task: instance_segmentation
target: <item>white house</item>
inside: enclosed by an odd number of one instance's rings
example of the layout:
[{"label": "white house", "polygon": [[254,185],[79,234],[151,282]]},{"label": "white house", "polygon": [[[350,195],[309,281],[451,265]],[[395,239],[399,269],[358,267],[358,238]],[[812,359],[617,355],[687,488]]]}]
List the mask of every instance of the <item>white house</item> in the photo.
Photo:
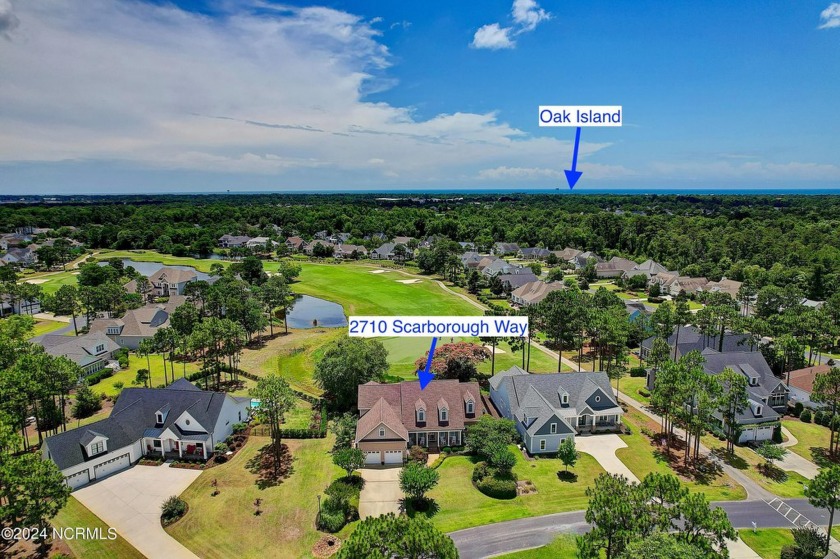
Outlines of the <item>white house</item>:
[{"label": "white house", "polygon": [[122,391],[109,418],[47,438],[42,446],[42,459],[54,461],[61,470],[68,485],[74,489],[118,471],[128,468],[144,455],[198,459],[203,460],[210,457],[216,444],[224,440],[232,434],[234,424],[248,420],[250,398],[239,398],[222,393],[201,390],[182,377],[164,389],[127,388]]}]

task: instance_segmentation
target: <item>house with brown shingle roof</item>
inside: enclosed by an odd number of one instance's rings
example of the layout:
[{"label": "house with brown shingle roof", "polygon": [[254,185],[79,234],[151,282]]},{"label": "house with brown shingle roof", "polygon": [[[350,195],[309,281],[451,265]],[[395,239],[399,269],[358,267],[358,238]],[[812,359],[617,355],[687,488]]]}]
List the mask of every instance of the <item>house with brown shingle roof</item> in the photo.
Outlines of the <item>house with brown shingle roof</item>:
[{"label": "house with brown shingle roof", "polygon": [[614,257],[606,262],[599,262],[595,264],[595,271],[598,278],[613,278],[620,277],[626,272],[633,269],[636,265],[636,263],[627,259],[619,257]]},{"label": "house with brown shingle roof", "polygon": [[685,276],[678,276],[671,284],[669,288],[669,293],[673,296],[678,296],[682,291],[689,295],[702,291],[708,283],[707,278],[703,277],[698,278]]},{"label": "house with brown shingle roof", "polygon": [[478,420],[486,411],[481,403],[479,387],[476,382],[461,383],[453,379],[441,379],[430,382],[422,391],[418,381],[407,381],[396,384],[366,383],[358,387],[358,405],[360,417],[356,429],[355,446],[365,453],[365,465],[403,464],[408,447],[416,445],[433,449],[448,446],[459,446],[464,444],[466,426]]},{"label": "house with brown shingle roof", "polygon": [[511,302],[521,306],[529,306],[538,303],[544,299],[549,293],[553,291],[565,289],[565,285],[561,282],[552,282],[548,283],[543,281],[538,280],[527,283],[516,289],[511,294]]},{"label": "house with brown shingle roof", "polygon": [[186,297],[178,295],[172,295],[166,303],[160,304],[148,304],[137,309],[128,310],[122,318],[97,318],[90,327],[90,332],[102,332],[121,347],[128,348],[134,350],[138,348],[141,341],[152,338],[157,330],[170,325],[170,317],[174,310],[186,302]]},{"label": "house with brown shingle roof", "polygon": [[790,400],[793,402],[800,402],[807,407],[811,407],[816,408],[821,406],[811,401],[811,394],[813,391],[813,386],[817,376],[827,373],[832,368],[827,363],[796,370],[789,373],[789,378],[788,387],[790,391]]},{"label": "house with brown shingle roof", "polygon": [[152,291],[156,297],[167,297],[173,295],[184,295],[186,286],[189,282],[196,281],[197,275],[194,270],[188,270],[170,267],[163,267],[155,272],[149,277],[149,281],[152,285]]}]

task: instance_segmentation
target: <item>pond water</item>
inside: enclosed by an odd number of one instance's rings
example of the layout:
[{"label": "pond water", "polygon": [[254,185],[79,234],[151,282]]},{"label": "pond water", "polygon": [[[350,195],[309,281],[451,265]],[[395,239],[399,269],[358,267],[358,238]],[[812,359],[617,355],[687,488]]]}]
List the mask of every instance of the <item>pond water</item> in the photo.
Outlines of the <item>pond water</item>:
[{"label": "pond water", "polygon": [[295,300],[294,305],[288,313],[288,325],[292,328],[312,328],[316,326],[313,321],[317,320],[317,327],[340,327],[347,326],[347,320],[342,306],[336,303],[307,295],[298,295]]},{"label": "pond water", "polygon": [[[342,306],[336,303],[307,295],[298,295],[295,299],[294,304],[288,313],[288,327],[302,329],[317,327],[315,321],[318,327],[343,327],[348,325],[347,320]],[[129,259],[122,259],[124,266],[131,266],[140,273],[148,277],[164,266],[158,262],[140,262]],[[206,280],[212,276],[208,274],[197,270],[193,267],[181,265],[172,265],[167,267],[195,271],[199,280]],[[108,262],[100,262],[100,265],[106,265]]]},{"label": "pond water", "polygon": [[[211,277],[209,274],[196,270],[193,266],[177,265],[171,265],[165,266],[158,262],[140,262],[129,259],[123,259],[122,262],[125,267],[131,266],[141,274],[146,276],[150,276],[160,269],[164,267],[185,270],[195,271],[199,280],[206,280]],[[99,265],[107,265],[107,262],[103,261]]]}]

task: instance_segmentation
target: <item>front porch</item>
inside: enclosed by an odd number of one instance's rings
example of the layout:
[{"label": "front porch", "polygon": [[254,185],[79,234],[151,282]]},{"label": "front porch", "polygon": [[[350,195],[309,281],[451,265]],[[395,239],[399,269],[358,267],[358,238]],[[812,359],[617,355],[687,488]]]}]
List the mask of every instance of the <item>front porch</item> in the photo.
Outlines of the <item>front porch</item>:
[{"label": "front porch", "polygon": [[413,446],[417,445],[432,450],[436,450],[444,447],[463,446],[463,433],[459,430],[454,431],[421,431],[409,433],[409,446]]},{"label": "front porch", "polygon": [[212,449],[207,449],[208,441],[196,441],[188,440],[184,441],[172,439],[156,439],[144,439],[144,454],[149,457],[161,457],[166,460],[173,459],[207,460],[212,453]]},{"label": "front porch", "polygon": [[609,432],[619,432],[622,428],[622,424],[620,420],[620,415],[614,414],[610,415],[580,415],[575,425],[579,435],[591,434]]}]

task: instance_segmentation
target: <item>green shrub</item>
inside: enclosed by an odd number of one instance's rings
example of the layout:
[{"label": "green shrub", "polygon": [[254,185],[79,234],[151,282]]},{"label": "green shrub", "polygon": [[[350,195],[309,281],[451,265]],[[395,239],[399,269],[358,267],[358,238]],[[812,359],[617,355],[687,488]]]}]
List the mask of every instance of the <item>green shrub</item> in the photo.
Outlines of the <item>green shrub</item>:
[{"label": "green shrub", "polygon": [[772,438],[773,442],[777,444],[781,444],[783,442],[783,438],[782,434],[781,427],[780,425],[777,425],[774,429]]},{"label": "green shrub", "polygon": [[161,519],[164,525],[167,525],[173,523],[185,514],[187,509],[187,503],[178,497],[173,495],[168,498],[162,505],[161,510]]},{"label": "green shrub", "polygon": [[472,476],[472,482],[476,483],[491,474],[488,465],[484,462],[478,462],[474,468]]},{"label": "green shrub", "polygon": [[780,559],[799,559],[798,550],[794,546],[790,545],[786,545],[782,547],[780,555]]},{"label": "green shrub", "polygon": [[797,402],[794,407],[793,414],[795,417],[799,417],[802,412],[804,408],[803,404],[801,402]]},{"label": "green shrub", "polygon": [[646,377],[647,373],[645,368],[640,366],[641,367],[635,367],[631,369],[630,370],[630,376],[638,378],[642,377]]},{"label": "green shrub", "polygon": [[810,410],[808,409],[804,409],[801,413],[799,417],[800,420],[805,423],[810,423],[812,418],[812,415]]},{"label": "green shrub", "polygon": [[242,432],[247,428],[247,424],[243,423],[234,423],[232,427],[232,431],[235,435]]},{"label": "green shrub", "polygon": [[817,411],[813,413],[813,422],[816,424],[822,425],[823,423],[823,416],[824,414],[822,410],[817,410]]},{"label": "green shrub", "polygon": [[228,450],[228,445],[224,442],[220,442],[215,445],[214,450],[216,453],[223,454],[227,452]]},{"label": "green shrub", "polygon": [[[318,519],[318,528],[331,533],[339,532],[344,526],[346,522],[346,517],[343,511],[330,510],[323,506]],[[326,499],[325,505],[330,500]]]},{"label": "green shrub", "polygon": [[411,461],[416,462],[423,464],[427,464],[428,454],[424,448],[417,445],[413,445],[409,450],[409,455],[408,459]]},{"label": "green shrub", "polygon": [[641,388],[637,390],[638,394],[644,397],[650,397],[650,393],[648,390]]},{"label": "green shrub", "polygon": [[499,499],[512,499],[516,497],[516,480],[511,477],[498,477],[494,475],[489,475],[477,483],[476,486],[481,492],[489,497]]}]

